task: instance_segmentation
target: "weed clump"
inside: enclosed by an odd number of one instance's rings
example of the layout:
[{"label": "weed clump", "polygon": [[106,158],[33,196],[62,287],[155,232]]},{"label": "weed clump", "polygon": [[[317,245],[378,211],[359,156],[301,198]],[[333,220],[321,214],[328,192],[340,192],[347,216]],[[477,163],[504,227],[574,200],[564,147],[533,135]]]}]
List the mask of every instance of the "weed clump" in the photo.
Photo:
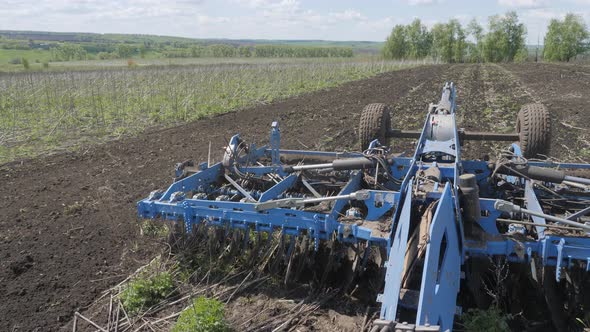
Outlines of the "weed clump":
[{"label": "weed clump", "polygon": [[145,236],[158,237],[165,237],[169,235],[169,229],[166,224],[157,221],[151,220],[144,220],[140,225],[140,230],[141,234]]},{"label": "weed clump", "polygon": [[129,283],[127,287],[120,295],[125,310],[131,315],[135,315],[148,308],[158,303],[162,300],[170,296],[174,293],[174,282],[172,276],[169,272],[160,272],[160,273],[147,277],[139,277]]},{"label": "weed clump", "polygon": [[474,309],[469,310],[462,318],[462,323],[466,332],[478,332],[482,331],[487,332],[509,332],[510,328],[508,322],[513,316],[504,314],[498,307],[494,306],[486,310]]},{"label": "weed clump", "polygon": [[202,296],[195,299],[190,307],[189,307],[182,312],[172,330],[172,332],[226,332],[230,330],[224,318],[224,305],[216,299],[210,299]]}]

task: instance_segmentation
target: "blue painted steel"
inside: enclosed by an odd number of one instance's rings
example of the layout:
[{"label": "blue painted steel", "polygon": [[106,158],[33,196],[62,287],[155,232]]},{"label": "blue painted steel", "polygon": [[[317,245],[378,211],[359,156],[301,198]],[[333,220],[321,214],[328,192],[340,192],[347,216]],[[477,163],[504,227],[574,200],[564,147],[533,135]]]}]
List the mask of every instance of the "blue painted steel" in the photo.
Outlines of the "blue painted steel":
[{"label": "blue painted steel", "polygon": [[263,193],[259,198],[259,202],[265,202],[269,200],[277,198],[277,196],[293,186],[296,182],[298,178],[297,174],[292,174],[284,179],[280,182]]},{"label": "blue painted steel", "polygon": [[[358,190],[360,187],[362,176],[361,172],[355,172],[351,177],[350,181],[347,184],[339,193],[338,195],[346,195]],[[338,219],[339,215],[344,208],[349,202],[342,200],[340,200],[335,203],[331,213],[331,218]]]},{"label": "blue painted steel", "polygon": [[138,207],[139,217],[151,219],[160,218],[177,221],[184,221],[185,225],[203,223],[214,226],[245,229],[251,226],[256,227],[261,231],[270,232],[276,230],[281,230],[288,235],[298,235],[305,232],[314,239],[327,240],[333,232],[337,232],[341,241],[350,242],[368,241],[377,245],[385,245],[385,239],[373,236],[371,229],[353,224],[344,226],[328,214],[324,214],[290,209],[272,209],[264,211],[257,211],[251,203],[186,199],[180,202],[172,202],[150,201],[146,199],[139,202]]},{"label": "blue painted steel", "polygon": [[395,230],[395,234],[393,240],[389,253],[388,259],[385,265],[386,269],[384,292],[378,297],[378,301],[382,303],[380,317],[385,320],[394,321],[397,315],[397,309],[401,287],[403,268],[403,264],[405,257],[411,219],[412,197],[411,180],[406,191],[403,206],[401,210],[399,221]]},{"label": "blue painted steel", "polygon": [[590,164],[572,163],[565,163],[547,162],[529,161],[528,164],[532,166],[547,167],[551,168],[570,169],[590,169]]},{"label": "blue painted steel", "polygon": [[222,169],[220,162],[207,169],[189,176],[178,181],[172,184],[166,191],[159,199],[161,201],[165,201],[169,200],[171,195],[175,192],[183,192],[196,189],[205,192],[214,184],[219,176]]},{"label": "blue painted steel", "polygon": [[[537,212],[543,213],[541,206],[534,191],[532,182],[529,180],[525,180],[525,202],[527,209]],[[535,226],[537,234],[539,239],[545,238],[545,227],[541,227],[547,223],[544,218],[536,216],[531,216],[534,223],[539,226]]]},{"label": "blue painted steel", "polygon": [[496,219],[501,215],[500,211],[495,210],[494,205],[495,199],[490,199],[480,198],[480,208],[483,213],[479,221],[479,226],[487,233],[491,235],[498,235],[500,234],[497,228],[496,223]]},{"label": "blue painted steel", "polygon": [[[514,239],[500,232],[496,222],[499,217],[508,217],[494,208],[495,199],[513,195],[498,188],[490,177],[493,169],[486,161],[462,160],[460,142],[455,122],[456,92],[453,83],[447,83],[443,88],[441,100],[429,109],[413,157],[398,156],[390,159],[389,172],[394,180],[390,185],[393,190],[367,190],[368,198],[355,202],[345,199],[335,200],[329,213],[321,213],[292,208],[276,208],[260,211],[256,210],[253,202],[230,201],[227,197],[242,197],[238,190],[224,182],[224,174],[260,177],[270,175],[279,182],[264,192],[245,190],[260,203],[288,197],[301,197],[301,192],[289,193],[290,189],[300,185],[298,173],[288,174],[283,169],[280,157],[287,156],[310,160],[329,160],[364,156],[357,152],[331,152],[280,149],[280,132],[278,123],[273,122],[270,134],[270,145],[258,148],[252,143],[244,156],[244,149],[226,154],[231,158],[215,165],[201,164],[200,171],[175,182],[165,191],[153,191],[149,197],[138,202],[138,215],[142,218],[159,218],[184,222],[188,231],[197,224],[262,232],[280,231],[283,237],[289,235],[288,256],[295,245],[294,237],[305,233],[318,248],[320,241],[329,240],[336,234],[336,239],[346,243],[368,242],[363,260],[365,264],[372,246],[383,246],[387,255],[384,291],[377,299],[381,303],[380,320],[399,321],[398,312],[404,267],[410,232],[421,221],[412,214],[413,207],[424,206],[438,199],[438,206],[432,219],[422,271],[418,305],[413,323],[439,325],[443,330],[452,329],[461,268],[464,261],[477,256],[504,256],[509,262],[530,263],[533,257],[538,257],[544,266],[556,266],[556,280],[561,279],[562,270],[580,264],[590,272],[590,237],[546,235],[544,218],[534,217],[536,238]],[[479,186],[481,215],[477,225],[485,234],[477,238],[465,237],[460,202],[459,176],[464,173],[475,174]],[[338,221],[352,207],[357,208],[363,204],[366,208],[365,224],[380,221],[390,212],[391,232],[384,236],[358,224]],[[533,183],[508,175],[505,180],[523,189],[526,207],[531,210],[543,212]],[[338,194],[348,195],[364,188],[362,171],[340,172],[349,178]],[[416,174],[432,167],[440,171],[440,183],[436,182],[429,193],[414,194],[426,182]],[[588,169],[590,164],[558,163],[531,161],[528,165],[557,168]],[[236,149],[244,142],[236,134],[229,142]],[[517,157],[522,155],[519,145],[515,143],[511,149]],[[256,163],[262,159],[267,160],[266,166]],[[217,197],[224,200],[204,199],[208,197]]]},{"label": "blue painted steel", "polygon": [[272,123],[271,128],[272,126],[270,138],[271,151],[271,155],[272,165],[280,165],[280,151],[279,153],[280,145],[280,130],[278,124],[276,121]]},{"label": "blue painted steel", "polygon": [[379,220],[382,216],[391,210],[399,200],[399,193],[390,191],[370,191],[370,196],[365,202],[366,207],[367,205],[368,210],[367,214],[364,219],[370,221],[375,221]]},{"label": "blue painted steel", "polygon": [[440,200],[430,228],[430,238],[427,246],[417,314],[417,325],[431,324],[440,326],[443,331],[452,328],[455,311],[456,299],[459,288],[462,262],[455,222],[456,220],[453,198],[449,183],[447,183]]}]

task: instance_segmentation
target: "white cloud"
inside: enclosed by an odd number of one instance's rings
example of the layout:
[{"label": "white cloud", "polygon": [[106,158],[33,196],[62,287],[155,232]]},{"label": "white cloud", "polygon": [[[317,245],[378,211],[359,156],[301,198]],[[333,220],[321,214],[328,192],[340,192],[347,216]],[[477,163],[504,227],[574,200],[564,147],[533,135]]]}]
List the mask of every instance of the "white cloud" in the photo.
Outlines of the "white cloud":
[{"label": "white cloud", "polygon": [[407,0],[407,3],[410,5],[415,6],[424,5],[428,5],[437,4],[442,2],[442,0]]},{"label": "white cloud", "polygon": [[363,28],[369,31],[381,32],[385,32],[384,40],[396,23],[396,20],[392,17],[385,17],[378,19],[366,20],[358,23],[358,26]]},{"label": "white cloud", "polygon": [[102,19],[107,18],[123,19],[148,18],[192,15],[198,14],[203,1],[201,0],[188,0],[172,2],[161,0],[129,0],[125,1],[105,0],[40,0],[34,2],[34,5],[26,1],[14,1],[7,6],[5,5],[0,6],[0,17],[9,14],[25,16],[31,16],[40,15],[41,19],[52,16],[66,16],[72,18],[89,17]]},{"label": "white cloud", "polygon": [[[294,0],[282,0],[278,1],[268,0],[232,0],[234,3],[254,11],[254,15],[243,16],[235,20],[243,26],[252,28],[260,31],[264,30],[263,34],[274,34],[282,32],[286,35],[293,35],[293,33],[301,33],[307,35],[306,39],[329,39],[323,34],[343,29],[350,30],[354,25],[361,26],[365,29],[378,29],[374,26],[364,24],[369,19],[363,13],[355,9],[350,8],[340,11],[334,11],[323,13],[313,10],[303,8],[300,1]],[[302,38],[294,36],[290,38]]]},{"label": "white cloud", "polygon": [[533,9],[525,11],[522,16],[525,18],[527,18],[539,20],[548,20],[556,18],[563,18],[566,14],[563,12],[545,8],[536,8],[538,9]]},{"label": "white cloud", "polygon": [[328,14],[328,16],[335,19],[339,21],[362,21],[367,19],[368,18],[361,13],[355,10],[351,9],[348,9],[341,12],[332,12]]},{"label": "white cloud", "polygon": [[501,6],[515,8],[536,8],[543,7],[547,5],[547,1],[545,0],[498,0],[498,4]]},{"label": "white cloud", "polygon": [[227,23],[231,21],[230,18],[226,17],[213,17],[205,15],[198,15],[197,18],[197,22],[202,25],[219,24],[223,23]]}]

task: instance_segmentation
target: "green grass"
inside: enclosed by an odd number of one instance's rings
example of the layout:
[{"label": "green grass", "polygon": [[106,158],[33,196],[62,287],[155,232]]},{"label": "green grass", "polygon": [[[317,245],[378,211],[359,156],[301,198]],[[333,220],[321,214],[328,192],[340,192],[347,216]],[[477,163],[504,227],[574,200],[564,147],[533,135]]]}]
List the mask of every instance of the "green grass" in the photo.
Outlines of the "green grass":
[{"label": "green grass", "polygon": [[181,314],[171,331],[174,332],[225,332],[230,330],[224,319],[224,305],[220,301],[203,297],[199,297],[193,301],[192,305],[185,309]]},{"label": "green grass", "polygon": [[169,235],[170,231],[167,225],[160,220],[146,219],[148,220],[142,220],[140,224],[140,228],[141,234],[149,237],[164,238]]},{"label": "green grass", "polygon": [[140,276],[130,282],[120,295],[123,305],[127,313],[131,315],[135,315],[157,304],[162,300],[172,295],[174,291],[174,282],[172,276],[169,272],[160,272],[151,276]]},{"label": "green grass", "polygon": [[510,328],[508,322],[513,316],[504,314],[498,307],[492,307],[486,310],[472,309],[462,316],[462,324],[466,332],[509,332]]},{"label": "green grass", "polygon": [[380,73],[415,65],[410,62],[348,60],[288,59],[253,59],[248,62],[234,62],[241,59],[212,60],[199,58],[200,64],[149,66],[139,60],[135,68],[118,68],[105,64],[105,70],[96,69],[15,73],[0,74],[0,163],[54,151],[75,149],[80,145],[102,142],[125,135],[132,135],[154,126],[168,126],[199,119],[204,117],[321,89],[333,87],[349,81],[370,77]]},{"label": "green grass", "polygon": [[24,58],[28,60],[31,66],[31,69],[42,69],[42,63],[50,60],[51,56],[50,51],[46,50],[26,50],[4,49],[0,49],[0,71],[4,70],[7,71],[15,71],[24,70],[23,65],[21,64],[11,64],[10,62],[14,59],[20,59]]}]

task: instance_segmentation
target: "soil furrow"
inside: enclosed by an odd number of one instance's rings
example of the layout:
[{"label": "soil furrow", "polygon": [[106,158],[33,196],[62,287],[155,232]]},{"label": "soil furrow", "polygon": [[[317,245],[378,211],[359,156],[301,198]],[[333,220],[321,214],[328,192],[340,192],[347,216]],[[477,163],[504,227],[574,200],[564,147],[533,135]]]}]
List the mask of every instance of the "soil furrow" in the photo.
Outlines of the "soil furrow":
[{"label": "soil furrow", "polygon": [[590,77],[586,75],[581,75],[577,72],[582,69],[577,66],[550,64],[524,64],[520,65],[503,65],[504,70],[511,73],[514,78],[527,90],[547,107],[551,113],[552,133],[550,156],[562,161],[568,161],[586,162],[590,161],[590,136],[588,104],[590,85]]}]

